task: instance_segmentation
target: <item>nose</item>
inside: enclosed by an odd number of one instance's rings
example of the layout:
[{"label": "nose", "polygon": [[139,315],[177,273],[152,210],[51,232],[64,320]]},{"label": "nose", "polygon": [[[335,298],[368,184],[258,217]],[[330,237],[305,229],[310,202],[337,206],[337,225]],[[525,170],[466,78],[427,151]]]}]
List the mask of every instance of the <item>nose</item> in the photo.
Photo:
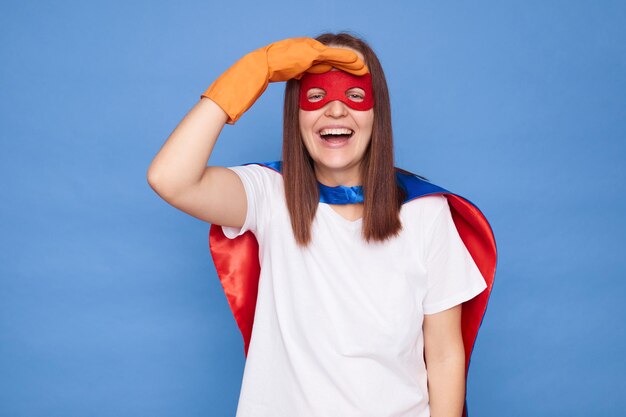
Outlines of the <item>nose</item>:
[{"label": "nose", "polygon": [[336,118],[346,116],[347,114],[347,106],[342,101],[338,100],[334,100],[326,104],[326,109],[325,114],[330,117]]}]

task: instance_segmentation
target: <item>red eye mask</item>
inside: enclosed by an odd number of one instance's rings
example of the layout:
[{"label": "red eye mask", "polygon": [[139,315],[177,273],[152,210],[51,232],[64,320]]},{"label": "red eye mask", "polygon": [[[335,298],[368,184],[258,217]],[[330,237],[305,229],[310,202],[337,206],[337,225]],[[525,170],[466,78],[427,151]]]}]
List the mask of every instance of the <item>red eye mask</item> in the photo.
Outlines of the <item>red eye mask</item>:
[{"label": "red eye mask", "polygon": [[[333,70],[321,74],[305,73],[300,80],[300,94],[299,107],[303,110],[308,111],[320,109],[330,102],[336,100],[341,101],[354,110],[365,111],[373,108],[374,104],[371,77],[369,73],[362,76],[356,76],[340,70]],[[313,88],[318,88],[325,91],[325,95],[321,100],[312,102],[308,98],[308,91]],[[361,88],[364,92],[364,98],[360,101],[356,101],[347,96],[347,91],[353,88]]]}]

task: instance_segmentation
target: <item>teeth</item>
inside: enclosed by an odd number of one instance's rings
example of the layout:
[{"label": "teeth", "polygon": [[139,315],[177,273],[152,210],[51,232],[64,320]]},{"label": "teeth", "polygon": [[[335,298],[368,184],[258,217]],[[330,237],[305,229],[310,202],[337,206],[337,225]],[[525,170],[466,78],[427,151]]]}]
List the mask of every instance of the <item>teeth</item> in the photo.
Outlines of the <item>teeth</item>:
[{"label": "teeth", "polygon": [[326,128],[328,129],[323,129],[320,131],[320,135],[349,135],[353,133],[354,132],[350,129],[344,128]]}]

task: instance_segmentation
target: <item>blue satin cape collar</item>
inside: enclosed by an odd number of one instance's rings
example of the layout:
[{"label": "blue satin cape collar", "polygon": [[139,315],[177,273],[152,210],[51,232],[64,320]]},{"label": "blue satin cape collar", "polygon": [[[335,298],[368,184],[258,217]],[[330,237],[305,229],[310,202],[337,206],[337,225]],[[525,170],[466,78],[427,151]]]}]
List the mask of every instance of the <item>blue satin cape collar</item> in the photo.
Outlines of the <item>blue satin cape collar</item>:
[{"label": "blue satin cape collar", "polygon": [[[453,194],[445,189],[420,178],[413,174],[406,174],[398,170],[396,174],[397,183],[406,191],[407,196],[404,202],[405,203],[419,197],[431,194],[439,194],[444,193],[449,194]],[[330,204],[351,204],[363,202],[363,191],[362,186],[337,186],[335,187],[327,186],[318,182],[320,193],[320,202]],[[274,170],[282,175],[282,161],[275,161],[271,162],[262,162],[248,163],[243,165],[248,165],[255,164],[264,166]]]}]

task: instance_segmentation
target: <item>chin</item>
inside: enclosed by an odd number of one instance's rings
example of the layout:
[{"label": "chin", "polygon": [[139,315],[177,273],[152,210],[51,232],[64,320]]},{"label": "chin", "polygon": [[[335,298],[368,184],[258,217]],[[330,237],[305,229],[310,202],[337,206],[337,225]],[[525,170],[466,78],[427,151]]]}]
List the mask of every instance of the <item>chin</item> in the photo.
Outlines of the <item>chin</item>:
[{"label": "chin", "polygon": [[336,156],[335,157],[317,158],[313,158],[315,164],[318,169],[322,169],[336,171],[349,170],[357,168],[360,164],[361,160],[356,160],[352,158],[343,158]]}]

